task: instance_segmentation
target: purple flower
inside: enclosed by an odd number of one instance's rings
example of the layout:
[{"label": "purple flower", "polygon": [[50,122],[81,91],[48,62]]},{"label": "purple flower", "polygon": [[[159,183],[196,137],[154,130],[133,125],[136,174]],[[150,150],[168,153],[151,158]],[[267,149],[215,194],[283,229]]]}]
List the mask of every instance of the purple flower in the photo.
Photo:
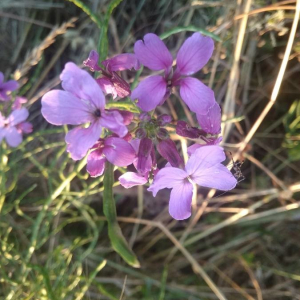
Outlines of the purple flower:
[{"label": "purple flower", "polygon": [[10,80],[6,82],[4,82],[4,76],[2,72],[0,72],[0,101],[8,101],[10,98],[9,93],[17,89],[19,86],[18,82],[14,80]]},{"label": "purple flower", "polygon": [[213,52],[214,44],[211,38],[202,36],[200,33],[195,33],[184,42],[177,55],[177,68],[173,74],[172,69],[173,57],[165,45],[157,35],[151,33],[145,35],[143,40],[137,41],[134,46],[134,51],[139,61],[148,68],[155,71],[164,70],[164,76],[155,75],[149,77],[142,81],[132,93],[131,100],[139,99],[137,105],[144,111],[151,111],[158,105],[162,104],[172,91],[173,86],[180,86],[180,95],[191,111],[195,112],[200,115],[206,115],[214,103],[214,95],[213,91],[197,79],[189,76],[197,72],[207,63]]},{"label": "purple flower", "polygon": [[166,188],[172,189],[170,197],[169,212],[174,219],[181,220],[188,218],[191,214],[191,206],[193,191],[193,187],[192,182],[204,187],[213,188],[225,191],[231,190],[236,186],[237,182],[236,178],[231,173],[221,162],[225,160],[225,155],[223,149],[218,146],[207,146],[199,149],[191,156],[186,165],[184,170],[172,167],[166,167],[160,170],[156,175],[153,183],[148,189],[155,197],[159,190]]},{"label": "purple flower", "polygon": [[64,90],[53,90],[45,94],[42,99],[42,113],[45,119],[50,123],[56,125],[82,125],[86,123],[90,123],[90,127],[86,128],[81,126],[73,129],[68,132],[65,138],[67,145],[67,150],[71,155],[74,160],[78,160],[84,157],[89,149],[94,145],[99,138],[103,127],[108,129],[114,133],[121,137],[125,136],[128,132],[127,128],[124,124],[124,120],[121,114],[117,110],[111,111],[105,109],[105,98],[97,82],[86,71],[82,70],[73,63],[69,61],[66,65],[60,77],[62,81],[62,86]]},{"label": "purple flower", "polygon": [[28,103],[27,102],[28,100],[27,99],[23,97],[17,96],[12,106],[12,107],[13,110],[17,109],[21,109],[22,108],[22,104]]},{"label": "purple flower", "polygon": [[102,77],[95,79],[103,91],[107,94],[112,94],[113,98],[119,97],[123,98],[130,95],[130,85],[115,72],[120,71],[131,69],[133,68],[137,71],[140,67],[140,64],[135,55],[133,54],[126,53],[114,56],[115,57],[102,61],[101,63],[106,69],[101,68],[98,64],[99,59],[99,55],[96,50],[92,50],[88,58],[84,63],[92,71],[102,71]]},{"label": "purple flower", "polygon": [[22,108],[22,109],[13,110],[9,116],[8,118],[4,118],[0,112],[0,143],[4,137],[6,141],[9,146],[13,147],[17,147],[22,141],[22,133],[29,133],[32,131],[32,127],[30,123],[26,122],[24,122],[27,118],[29,114],[27,109],[26,108]]},{"label": "purple flower", "polygon": [[135,160],[136,154],[132,146],[126,141],[120,138],[116,137],[109,137],[104,139],[100,139],[93,147],[94,151],[90,152],[87,158],[87,170],[91,177],[97,177],[102,175],[105,168],[105,164],[106,160],[113,164],[117,166],[122,167],[130,165]]},{"label": "purple flower", "polygon": [[201,115],[197,114],[197,119],[199,124],[203,130],[207,133],[215,135],[215,134],[219,134],[221,131],[221,109],[218,103],[214,101],[214,105],[211,107],[206,115]]}]

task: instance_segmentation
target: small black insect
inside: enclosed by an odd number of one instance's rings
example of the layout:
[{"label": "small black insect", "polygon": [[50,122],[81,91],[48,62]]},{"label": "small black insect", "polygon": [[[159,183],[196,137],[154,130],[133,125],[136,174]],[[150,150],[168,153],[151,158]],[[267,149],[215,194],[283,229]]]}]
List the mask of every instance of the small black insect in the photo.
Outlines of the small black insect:
[{"label": "small black insect", "polygon": [[233,175],[238,181],[238,183],[244,180],[245,178],[245,177],[242,172],[241,170],[242,164],[243,166],[244,161],[234,161],[233,156],[231,152],[229,152],[231,157],[233,168],[232,166],[233,171]]},{"label": "small black insect", "polygon": [[[232,166],[232,172],[233,176],[237,179],[237,184],[244,180],[245,180],[245,176],[242,173],[241,168],[244,162],[244,160],[242,161],[234,161],[233,156],[231,152],[229,152],[230,156],[231,156]],[[224,195],[225,194],[229,192],[227,191],[224,192],[214,197],[215,198],[217,198]]]}]

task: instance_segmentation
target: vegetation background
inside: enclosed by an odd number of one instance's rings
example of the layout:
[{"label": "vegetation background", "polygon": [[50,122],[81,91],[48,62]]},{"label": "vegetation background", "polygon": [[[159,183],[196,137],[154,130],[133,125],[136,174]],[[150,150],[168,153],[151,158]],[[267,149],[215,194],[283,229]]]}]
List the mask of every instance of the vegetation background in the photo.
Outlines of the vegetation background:
[{"label": "vegetation background", "polygon": [[[300,27],[296,30],[299,17],[299,1],[243,0],[202,1],[164,0],[82,1],[44,0],[0,0],[0,69],[7,76],[20,81],[21,88],[18,94],[26,97],[34,130],[18,148],[7,149],[3,142],[1,147],[0,244],[0,299],[14,300],[47,299],[110,299],[147,300],[266,299],[275,300],[300,299],[300,201],[299,197],[300,187]],[[59,85],[59,75],[67,61],[73,61],[80,66],[92,49],[97,49],[100,33],[108,42],[109,56],[124,52],[132,52],[134,42],[148,32],[170,35],[165,41],[174,55],[191,31],[199,31],[213,36],[215,40],[215,51],[212,59],[198,77],[214,89],[217,100],[223,108],[224,125],[223,132],[225,149],[232,152],[235,160],[245,160],[242,169],[245,178],[234,191],[219,196],[213,191],[198,189],[197,204],[190,219],[183,221],[172,220],[168,213],[168,191],[161,192],[155,199],[142,187],[126,190],[115,184],[118,218],[123,233],[139,260],[141,268],[134,268],[126,264],[111,248],[107,233],[107,224],[102,212],[103,178],[90,179],[82,162],[72,162],[65,150],[64,135],[67,128],[53,127],[46,123],[40,112],[40,98],[45,92]],[[172,114],[174,118],[186,119],[193,125],[195,121],[176,94],[161,111]],[[184,150],[191,141],[180,139],[174,133],[173,137]],[[133,81],[134,73],[126,72],[126,80]],[[107,12],[118,2],[111,16],[106,19]],[[108,31],[103,30],[106,21]],[[148,75],[144,70],[141,78]]]}]

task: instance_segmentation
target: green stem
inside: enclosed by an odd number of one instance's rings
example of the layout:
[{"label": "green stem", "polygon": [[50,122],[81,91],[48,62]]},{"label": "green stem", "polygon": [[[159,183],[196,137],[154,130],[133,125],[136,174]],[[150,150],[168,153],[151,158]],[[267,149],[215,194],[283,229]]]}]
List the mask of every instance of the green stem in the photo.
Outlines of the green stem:
[{"label": "green stem", "polygon": [[130,248],[121,231],[121,229],[117,221],[117,216],[116,209],[115,200],[113,196],[114,172],[114,166],[107,161],[105,171],[103,183],[104,184],[103,201],[103,212],[107,219],[108,225],[108,232],[111,243],[114,250],[130,265],[134,267],[140,267],[139,261],[137,259],[135,255]]}]

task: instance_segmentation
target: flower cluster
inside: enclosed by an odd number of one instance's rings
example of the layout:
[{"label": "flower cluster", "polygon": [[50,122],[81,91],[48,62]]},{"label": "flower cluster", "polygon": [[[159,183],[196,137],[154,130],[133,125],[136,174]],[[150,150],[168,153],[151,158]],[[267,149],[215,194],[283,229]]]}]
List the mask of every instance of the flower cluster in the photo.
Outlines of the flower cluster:
[{"label": "flower cluster", "polygon": [[[130,170],[119,177],[120,184],[126,188],[150,183],[148,190],[155,196],[160,189],[168,188],[172,189],[170,197],[169,210],[171,216],[178,220],[187,219],[191,214],[191,204],[193,193],[193,184],[225,191],[233,189],[238,181],[222,163],[225,159],[224,151],[219,145],[222,139],[219,135],[221,130],[221,109],[214,97],[214,92],[200,81],[191,76],[200,70],[210,59],[214,46],[212,39],[195,33],[185,41],[179,50],[176,59],[176,68],[173,70],[173,57],[161,39],[153,33],[145,35],[143,40],[137,41],[134,46],[134,54],[128,53],[120,54],[99,63],[99,54],[93,50],[83,64],[96,74],[95,79],[86,71],[81,69],[71,62],[67,63],[60,77],[63,90],[53,90],[45,94],[42,99],[42,114],[49,123],[56,125],[76,125],[66,135],[67,150],[75,161],[87,156],[87,172],[93,177],[103,175],[106,160],[119,167],[133,166]],[[192,127],[183,120],[175,122],[167,114],[157,115],[156,107],[163,104],[178,87],[182,99],[196,116],[200,127]],[[121,77],[120,72],[126,70],[138,70],[141,64],[154,71],[162,71],[162,75],[152,75],[143,80],[131,91],[130,85]],[[170,137],[170,130],[175,130],[177,135],[199,142],[188,147],[189,160],[185,163],[174,142]],[[118,106],[115,101],[126,97],[140,111],[138,114],[121,109],[122,105]],[[157,154],[167,161],[162,165],[157,159]],[[105,99],[105,95],[111,95],[111,99]]]},{"label": "flower cluster", "polygon": [[25,133],[32,133],[32,124],[26,121],[29,115],[28,110],[21,106],[28,101],[27,99],[17,96],[12,98],[12,92],[16,91],[19,86],[17,81],[11,80],[4,82],[4,76],[2,72],[0,72],[0,103],[1,107],[0,114],[0,143],[4,138],[8,145],[12,147],[16,147],[23,141],[22,134]]}]

